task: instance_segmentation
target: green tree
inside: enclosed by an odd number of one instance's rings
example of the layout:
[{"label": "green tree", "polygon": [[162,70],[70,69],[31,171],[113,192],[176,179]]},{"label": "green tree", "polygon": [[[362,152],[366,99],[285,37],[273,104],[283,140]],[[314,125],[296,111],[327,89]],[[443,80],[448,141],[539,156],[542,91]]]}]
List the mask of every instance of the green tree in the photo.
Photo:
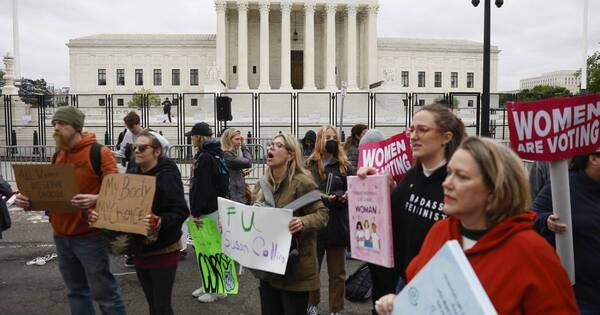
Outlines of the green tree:
[{"label": "green tree", "polygon": [[593,93],[600,92],[600,51],[596,51],[595,53],[588,57],[587,64],[587,93]]},{"label": "green tree", "polygon": [[522,90],[517,96],[517,101],[522,102],[540,100],[555,97],[565,97],[572,96],[571,92],[567,89],[563,87],[557,87],[545,85],[539,85],[530,90],[528,89]]},{"label": "green tree", "polygon": [[136,108],[140,109],[141,108],[143,103],[143,99],[146,97],[148,98],[148,102],[150,106],[160,106],[161,102],[160,97],[153,92],[152,90],[148,89],[141,88],[139,91],[135,92],[131,100],[128,101],[127,105],[131,108]]}]

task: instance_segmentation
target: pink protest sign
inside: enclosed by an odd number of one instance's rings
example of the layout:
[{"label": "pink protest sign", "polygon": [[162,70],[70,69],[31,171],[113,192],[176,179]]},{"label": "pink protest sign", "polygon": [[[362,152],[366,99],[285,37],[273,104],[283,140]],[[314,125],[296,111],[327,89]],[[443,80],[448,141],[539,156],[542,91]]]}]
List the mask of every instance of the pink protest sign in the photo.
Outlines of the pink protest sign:
[{"label": "pink protest sign", "polygon": [[413,161],[412,152],[410,145],[410,139],[406,133],[402,133],[391,137],[383,141],[359,145],[359,154],[358,167],[368,166],[376,168],[381,173],[391,174],[395,181],[400,181],[411,167]]},{"label": "pink protest sign", "polygon": [[526,103],[507,103],[511,147],[521,158],[533,160],[551,161],[567,159],[574,156],[594,152],[600,144],[599,138],[600,134],[600,94],[590,95],[566,98],[562,97]]},{"label": "pink protest sign", "polygon": [[387,176],[383,175],[369,176],[365,179],[361,179],[356,176],[348,177],[348,190],[349,220],[351,253],[353,258],[390,268],[394,266],[390,195],[390,189]]}]

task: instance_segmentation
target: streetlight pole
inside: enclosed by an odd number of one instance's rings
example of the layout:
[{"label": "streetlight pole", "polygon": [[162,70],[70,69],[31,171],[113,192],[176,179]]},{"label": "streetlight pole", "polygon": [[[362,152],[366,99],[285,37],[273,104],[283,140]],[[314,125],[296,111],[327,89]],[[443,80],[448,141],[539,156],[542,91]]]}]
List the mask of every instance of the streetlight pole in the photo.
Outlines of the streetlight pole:
[{"label": "streetlight pole", "polygon": [[[491,54],[491,0],[484,0],[484,33],[483,56],[483,84],[482,91],[481,114],[481,119],[480,134],[484,137],[490,137],[489,123],[490,115],[490,88],[491,72],[490,68],[491,60],[490,62]],[[495,3],[499,9],[503,4],[504,0],[496,0]],[[481,0],[471,0],[473,6],[477,7]]]},{"label": "streetlight pole", "polygon": [[489,123],[490,99],[490,65],[491,43],[490,36],[491,38],[491,0],[485,0],[484,11],[484,38],[483,61],[483,84],[481,128],[480,134],[484,137],[490,137]]}]

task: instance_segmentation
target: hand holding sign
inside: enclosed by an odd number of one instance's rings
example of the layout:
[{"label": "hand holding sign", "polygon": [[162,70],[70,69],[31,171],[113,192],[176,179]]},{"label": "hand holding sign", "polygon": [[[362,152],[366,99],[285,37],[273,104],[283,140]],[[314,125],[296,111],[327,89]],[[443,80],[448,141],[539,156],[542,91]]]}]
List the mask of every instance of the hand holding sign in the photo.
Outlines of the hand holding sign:
[{"label": "hand holding sign", "polygon": [[566,98],[557,98],[525,103],[509,102],[507,107],[510,132],[511,147],[521,158],[539,161],[553,161],[550,165],[550,174],[552,194],[552,201],[556,214],[550,217],[547,222],[549,228],[558,233],[556,237],[556,249],[562,263],[569,275],[572,284],[575,283],[573,240],[572,230],[565,229],[571,224],[570,192],[568,174],[568,159],[577,155],[593,153],[600,144],[600,94]]},{"label": "hand holding sign", "polygon": [[71,200],[71,204],[74,206],[84,210],[88,209],[92,207],[96,204],[98,197],[98,195],[90,194],[79,194],[74,196]]}]

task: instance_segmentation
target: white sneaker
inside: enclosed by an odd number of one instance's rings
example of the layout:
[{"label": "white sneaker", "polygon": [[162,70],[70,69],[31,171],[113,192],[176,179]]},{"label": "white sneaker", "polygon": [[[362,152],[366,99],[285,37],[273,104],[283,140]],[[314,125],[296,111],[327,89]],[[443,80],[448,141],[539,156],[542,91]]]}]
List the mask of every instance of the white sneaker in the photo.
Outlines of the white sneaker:
[{"label": "white sneaker", "polygon": [[204,293],[198,297],[198,301],[204,303],[209,303],[214,302],[220,299],[224,299],[228,295],[224,294]]},{"label": "white sneaker", "polygon": [[307,315],[318,315],[318,306],[316,305],[308,305],[307,310]]},{"label": "white sneaker", "polygon": [[192,294],[193,297],[197,298],[205,293],[203,288],[201,288],[203,287],[199,288],[193,291]]}]

